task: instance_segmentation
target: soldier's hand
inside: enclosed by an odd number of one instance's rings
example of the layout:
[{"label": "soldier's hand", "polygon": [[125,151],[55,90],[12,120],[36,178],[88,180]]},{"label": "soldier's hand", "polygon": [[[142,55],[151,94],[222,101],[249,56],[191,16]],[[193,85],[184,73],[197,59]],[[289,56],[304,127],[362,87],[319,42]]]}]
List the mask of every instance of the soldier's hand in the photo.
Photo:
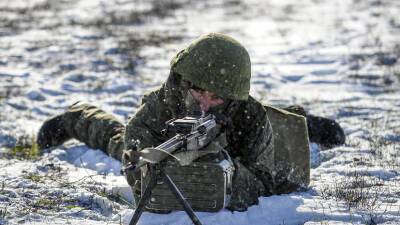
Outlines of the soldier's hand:
[{"label": "soldier's hand", "polygon": [[139,161],[141,156],[141,154],[138,150],[134,150],[130,149],[128,150],[124,150],[123,153],[122,157],[125,162],[128,162],[134,164],[132,165],[136,165]]},{"label": "soldier's hand", "polygon": [[138,151],[130,149],[131,150],[124,150],[122,156],[122,162],[124,166],[123,166],[121,170],[121,174],[125,176],[129,185],[133,187],[134,187],[137,182],[140,181],[141,174],[140,169],[137,168],[140,156]]}]

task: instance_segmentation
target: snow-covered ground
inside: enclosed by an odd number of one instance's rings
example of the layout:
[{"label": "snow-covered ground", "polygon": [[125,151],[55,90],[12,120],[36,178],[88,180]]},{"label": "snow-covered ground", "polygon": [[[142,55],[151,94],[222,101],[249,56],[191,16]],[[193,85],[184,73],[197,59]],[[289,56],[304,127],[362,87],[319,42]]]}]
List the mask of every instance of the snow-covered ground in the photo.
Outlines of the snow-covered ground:
[{"label": "snow-covered ground", "polygon": [[[250,52],[253,68],[251,94],[267,104],[285,106],[295,104],[303,105],[309,112],[338,120],[345,130],[347,137],[346,146],[323,151],[316,145],[312,145],[311,185],[308,191],[286,195],[259,198],[261,203],[245,212],[198,213],[204,224],[308,224],[400,224],[400,85],[398,79],[400,75],[400,2],[388,0],[278,0],[274,1],[250,0],[166,1],[112,0],[0,0],[0,224],[128,224],[133,212],[128,201],[133,201],[128,186],[123,177],[119,175],[120,163],[99,151],[89,149],[74,140],[35,159],[15,159],[7,153],[16,146],[29,145],[41,124],[47,117],[61,112],[69,105],[78,100],[93,103],[114,114],[125,123],[129,116],[134,114],[143,93],[159,85],[166,79],[169,69],[169,60],[192,40],[202,34],[214,31],[226,33],[238,39]],[[175,212],[167,215],[144,213],[139,224],[191,224],[184,212]]]}]

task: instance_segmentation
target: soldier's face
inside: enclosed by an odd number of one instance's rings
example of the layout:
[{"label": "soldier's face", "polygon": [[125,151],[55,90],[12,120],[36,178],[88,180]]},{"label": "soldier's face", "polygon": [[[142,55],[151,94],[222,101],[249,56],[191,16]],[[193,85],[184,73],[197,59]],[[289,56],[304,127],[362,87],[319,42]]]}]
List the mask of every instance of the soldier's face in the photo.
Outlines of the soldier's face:
[{"label": "soldier's face", "polygon": [[220,105],[224,103],[223,99],[219,97],[215,94],[212,92],[210,92],[205,90],[189,89],[189,91],[195,100],[199,103],[200,107],[203,112],[207,112],[211,107],[214,107]]}]

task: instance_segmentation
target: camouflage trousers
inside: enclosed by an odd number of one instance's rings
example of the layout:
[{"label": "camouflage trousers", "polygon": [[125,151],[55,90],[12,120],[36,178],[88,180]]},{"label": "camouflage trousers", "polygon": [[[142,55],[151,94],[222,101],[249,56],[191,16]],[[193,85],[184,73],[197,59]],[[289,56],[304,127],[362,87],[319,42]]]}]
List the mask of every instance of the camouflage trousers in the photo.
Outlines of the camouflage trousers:
[{"label": "camouflage trousers", "polygon": [[63,115],[63,119],[65,128],[70,137],[74,138],[84,143],[89,147],[94,149],[98,149],[104,152],[110,156],[120,161],[121,161],[122,152],[124,148],[124,140],[125,126],[112,115],[95,106],[80,102],[77,102],[69,107]]},{"label": "camouflage trousers", "polygon": [[[125,126],[112,115],[95,106],[86,103],[78,102],[69,107],[66,113],[62,114],[66,130],[70,136],[84,143],[89,147],[95,149],[99,149],[115,159],[122,161],[122,157],[124,146]],[[255,174],[255,172],[243,165],[239,160],[233,159],[235,167],[235,172],[232,184],[232,194],[230,202],[227,208],[231,210],[244,211],[250,206],[258,203],[258,197],[272,194],[270,188],[264,186],[262,181]],[[127,175],[127,180],[133,191],[136,201],[140,195],[140,175]]]}]

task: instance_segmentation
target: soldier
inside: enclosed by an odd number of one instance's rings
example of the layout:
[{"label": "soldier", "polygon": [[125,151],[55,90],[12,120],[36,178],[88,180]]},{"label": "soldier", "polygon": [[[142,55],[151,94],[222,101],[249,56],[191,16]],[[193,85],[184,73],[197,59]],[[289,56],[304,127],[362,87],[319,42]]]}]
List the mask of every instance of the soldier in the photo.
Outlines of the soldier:
[{"label": "soldier", "polygon": [[[250,206],[258,203],[258,197],[295,191],[306,187],[309,182],[309,153],[308,144],[309,140],[328,147],[344,144],[345,137],[342,129],[335,121],[306,114],[302,108],[297,106],[288,107],[284,110],[263,105],[249,95],[251,70],[250,58],[247,51],[239,42],[223,34],[212,33],[202,36],[172,58],[170,74],[166,82],[158,89],[144,96],[140,108],[125,126],[113,116],[92,105],[80,102],[74,104],[64,113],[45,121],[39,131],[37,142],[41,149],[59,145],[69,139],[74,138],[85,143],[88,147],[101,150],[121,161],[135,161],[135,151],[148,147],[156,146],[168,139],[162,132],[165,122],[173,118],[180,118],[201,112],[215,114],[217,123],[225,134],[228,145],[226,149],[233,160],[235,168],[232,187],[233,191],[230,203],[227,208],[231,210],[244,211]],[[126,177],[131,186],[136,197],[140,194],[140,180],[135,177]]]}]

